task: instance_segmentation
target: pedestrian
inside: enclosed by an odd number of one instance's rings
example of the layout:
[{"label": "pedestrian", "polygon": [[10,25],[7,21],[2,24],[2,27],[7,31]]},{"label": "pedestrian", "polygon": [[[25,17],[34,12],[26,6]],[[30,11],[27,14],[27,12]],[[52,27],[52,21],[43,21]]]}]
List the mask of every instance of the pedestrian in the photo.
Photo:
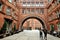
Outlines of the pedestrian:
[{"label": "pedestrian", "polygon": [[47,29],[45,27],[43,30],[45,36],[44,39],[47,40]]},{"label": "pedestrian", "polygon": [[40,36],[40,38],[42,34],[41,29],[40,27],[39,32]]},{"label": "pedestrian", "polygon": [[42,34],[42,30],[40,30],[40,39],[43,40]]},{"label": "pedestrian", "polygon": [[44,40],[44,34],[43,29],[40,29],[40,39],[43,40]]},{"label": "pedestrian", "polygon": [[42,30],[40,30],[40,37],[42,37]]},{"label": "pedestrian", "polygon": [[43,40],[45,39],[45,35],[42,27],[41,31],[42,29],[42,36]]}]

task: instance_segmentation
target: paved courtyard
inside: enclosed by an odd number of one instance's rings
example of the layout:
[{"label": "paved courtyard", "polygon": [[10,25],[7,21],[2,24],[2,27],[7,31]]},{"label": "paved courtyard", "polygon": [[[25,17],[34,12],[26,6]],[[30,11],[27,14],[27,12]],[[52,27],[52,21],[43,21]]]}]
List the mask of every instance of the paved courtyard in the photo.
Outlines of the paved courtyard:
[{"label": "paved courtyard", "polygon": [[[40,40],[39,33],[39,31],[37,30],[24,30],[24,31],[17,34],[11,35],[13,36],[6,37],[2,39],[0,39],[1,40]],[[60,38],[52,36],[48,34],[48,38],[46,39],[51,40],[60,40]]]}]

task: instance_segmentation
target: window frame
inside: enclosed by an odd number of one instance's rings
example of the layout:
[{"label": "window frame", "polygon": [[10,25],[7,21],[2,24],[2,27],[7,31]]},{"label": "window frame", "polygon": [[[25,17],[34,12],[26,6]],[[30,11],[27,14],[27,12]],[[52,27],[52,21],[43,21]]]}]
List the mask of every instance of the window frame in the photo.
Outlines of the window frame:
[{"label": "window frame", "polygon": [[11,15],[11,9],[12,8],[8,7],[6,9],[6,15]]}]

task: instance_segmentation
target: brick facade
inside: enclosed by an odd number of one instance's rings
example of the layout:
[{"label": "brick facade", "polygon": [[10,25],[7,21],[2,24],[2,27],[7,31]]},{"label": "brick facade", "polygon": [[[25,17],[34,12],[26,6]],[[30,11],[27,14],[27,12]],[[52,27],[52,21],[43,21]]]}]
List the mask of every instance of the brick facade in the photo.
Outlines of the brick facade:
[{"label": "brick facade", "polygon": [[48,23],[50,27],[49,28],[51,31],[51,25],[55,26],[54,27],[54,30],[58,31],[58,29],[60,29],[58,26],[58,23],[60,23],[60,18],[59,20],[60,16],[59,18],[60,12],[60,1],[58,0],[52,0],[48,6],[47,9],[48,7],[48,14],[49,20],[48,18],[49,22]]},{"label": "brick facade", "polygon": [[[19,30],[20,31],[22,29],[22,26],[25,26],[26,29],[28,24],[27,20],[31,19],[32,18],[38,20],[38,21],[43,21],[41,22],[42,25],[43,26],[44,23],[45,28],[47,28],[47,30],[52,30],[50,29],[50,26],[52,24],[54,25],[54,30],[58,30],[57,23],[60,22],[60,20],[58,20],[59,19],[59,17],[57,17],[56,12],[58,10],[60,11],[59,9],[60,9],[60,3],[56,5],[54,4],[56,0],[53,0],[51,2],[48,2],[48,0],[33,0],[33,1],[32,0],[28,1],[28,0],[19,0],[17,1],[17,0],[12,0],[12,3],[10,3],[11,1],[10,2],[8,0],[1,0],[0,3],[2,3],[3,6],[2,6],[2,10],[0,11],[0,18],[1,20],[0,20],[0,30],[1,30],[1,28],[3,28],[3,27],[5,20],[8,20],[9,22],[11,21],[13,23],[11,23],[13,29],[15,24],[16,25],[16,30]],[[35,29],[35,27],[31,29]],[[50,7],[53,7],[50,9]],[[33,23],[36,24],[36,23]],[[7,13],[7,12],[9,12]],[[11,13],[9,14],[9,13]],[[42,23],[42,22],[44,22]],[[24,24],[24,23],[26,23]],[[53,5],[54,5],[54,6]],[[9,10],[10,10],[10,11]],[[24,21],[24,22],[23,22]],[[35,22],[35,21],[34,21]],[[38,22],[37,22],[38,23]],[[40,24],[39,24],[40,25]]]}]

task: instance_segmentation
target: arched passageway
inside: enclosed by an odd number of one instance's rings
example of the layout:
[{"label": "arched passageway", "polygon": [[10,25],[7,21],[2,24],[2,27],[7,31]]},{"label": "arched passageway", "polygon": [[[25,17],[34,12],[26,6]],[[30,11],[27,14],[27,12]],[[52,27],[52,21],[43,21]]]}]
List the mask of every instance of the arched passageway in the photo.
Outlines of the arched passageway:
[{"label": "arched passageway", "polygon": [[25,21],[23,25],[23,29],[32,30],[38,29],[43,27],[42,26],[42,25],[39,21],[39,20],[32,18],[34,19],[29,19]]},{"label": "arched passageway", "polygon": [[44,27],[45,29],[45,24],[43,20],[37,17],[28,17],[23,20],[22,21],[20,28],[22,31],[24,23],[28,20],[31,19],[35,19],[39,21],[41,24],[43,29]]}]

